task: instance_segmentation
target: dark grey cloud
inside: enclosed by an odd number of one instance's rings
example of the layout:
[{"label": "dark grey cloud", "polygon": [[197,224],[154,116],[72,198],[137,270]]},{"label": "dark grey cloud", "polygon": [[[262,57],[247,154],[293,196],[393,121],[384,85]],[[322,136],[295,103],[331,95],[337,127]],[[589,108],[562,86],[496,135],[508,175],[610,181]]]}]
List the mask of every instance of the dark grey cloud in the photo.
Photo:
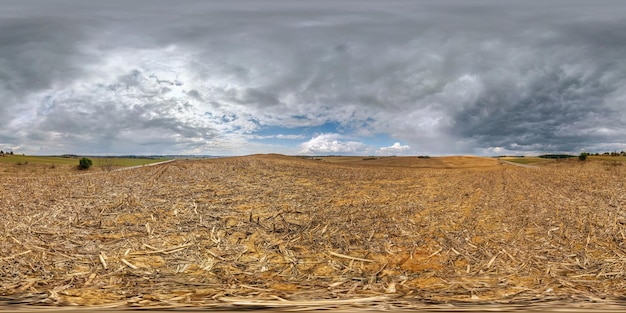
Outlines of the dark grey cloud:
[{"label": "dark grey cloud", "polygon": [[[26,0],[0,2],[0,97],[5,100],[0,107],[0,145],[19,146],[26,150],[49,143],[58,147],[49,151],[86,147],[99,151],[133,153],[133,147],[169,151],[173,145],[181,152],[250,153],[264,147],[252,145],[245,137],[264,127],[293,128],[331,124],[342,126],[332,134],[322,134],[303,146],[330,147],[340,152],[342,142],[351,142],[348,150],[366,146],[355,139],[383,133],[394,139],[380,148],[395,146],[412,153],[572,152],[597,149],[626,149],[626,114],[622,108],[626,95],[626,8],[621,1],[498,1],[494,0],[392,1],[182,1],[140,0],[130,1]],[[282,147],[284,152],[297,152],[299,148]]]},{"label": "dark grey cloud", "polygon": [[[75,53],[72,46],[76,40],[58,40],[65,36],[78,36],[72,26],[60,21],[48,18],[37,18],[26,20],[15,18],[1,18],[0,23],[0,92],[4,102],[0,107],[0,114],[6,121],[15,117],[12,106],[17,106],[29,93],[52,87],[54,83],[70,80],[77,76],[81,71],[80,67],[74,64],[66,55]],[[75,59],[81,59],[78,55]]]}]

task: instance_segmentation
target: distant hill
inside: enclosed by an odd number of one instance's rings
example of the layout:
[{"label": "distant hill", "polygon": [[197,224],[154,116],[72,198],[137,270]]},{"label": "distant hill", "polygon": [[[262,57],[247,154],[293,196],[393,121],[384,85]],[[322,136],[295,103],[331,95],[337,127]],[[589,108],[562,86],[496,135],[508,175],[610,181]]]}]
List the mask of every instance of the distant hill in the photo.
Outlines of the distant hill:
[{"label": "distant hill", "polygon": [[547,154],[543,155],[537,156],[541,158],[551,159],[555,159],[570,158],[576,157],[575,155],[563,154]]}]

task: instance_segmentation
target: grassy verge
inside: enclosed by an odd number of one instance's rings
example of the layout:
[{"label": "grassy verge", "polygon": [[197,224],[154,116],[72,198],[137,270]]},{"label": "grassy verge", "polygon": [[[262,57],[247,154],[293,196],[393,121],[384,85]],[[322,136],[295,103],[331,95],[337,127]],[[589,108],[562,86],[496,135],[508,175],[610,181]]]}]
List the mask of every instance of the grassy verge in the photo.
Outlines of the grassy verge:
[{"label": "grassy verge", "polygon": [[78,164],[78,158],[68,158],[45,156],[34,156],[12,155],[7,155],[9,156],[0,157],[0,163],[12,163],[20,165],[27,164],[58,164],[56,165],[65,164]]},{"label": "grassy verge", "polygon": [[[28,176],[37,175],[64,175],[79,172],[78,167],[80,157],[39,156],[9,155],[0,157],[0,175],[15,175],[19,176],[24,175]],[[109,171],[116,169],[127,167],[144,165],[164,161],[167,159],[139,158],[130,158],[126,157],[122,158],[112,157],[108,158],[104,157],[87,157],[93,161],[93,166],[87,171]]]},{"label": "grassy verge", "polygon": [[505,157],[500,159],[514,163],[525,164],[532,164],[542,162],[552,161],[549,159],[542,158],[536,157]]},{"label": "grassy verge", "polygon": [[588,159],[594,160],[613,161],[618,161],[622,162],[626,161],[626,156],[607,156],[602,155],[598,156],[589,156]]},{"label": "grassy verge", "polygon": [[[28,164],[57,164],[78,165],[78,160],[82,157],[68,157],[46,156],[35,156],[13,155],[0,157],[0,163],[14,163],[19,165]],[[122,167],[142,165],[164,161],[168,159],[138,158],[120,158],[112,157],[114,158],[100,157],[87,157],[92,160],[93,160],[94,166],[98,166],[98,164],[106,161],[113,165]]]}]

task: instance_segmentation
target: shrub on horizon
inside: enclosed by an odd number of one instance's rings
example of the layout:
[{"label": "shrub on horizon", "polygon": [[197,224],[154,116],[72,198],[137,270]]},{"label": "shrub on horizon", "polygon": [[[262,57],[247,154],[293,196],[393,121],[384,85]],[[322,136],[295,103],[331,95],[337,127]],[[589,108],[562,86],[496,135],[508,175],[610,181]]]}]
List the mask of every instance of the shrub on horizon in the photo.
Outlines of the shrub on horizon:
[{"label": "shrub on horizon", "polygon": [[585,161],[589,155],[589,153],[583,152],[578,156],[578,157],[580,161]]},{"label": "shrub on horizon", "polygon": [[93,165],[92,160],[89,159],[85,157],[84,157],[79,160],[79,169],[82,170],[90,168]]}]

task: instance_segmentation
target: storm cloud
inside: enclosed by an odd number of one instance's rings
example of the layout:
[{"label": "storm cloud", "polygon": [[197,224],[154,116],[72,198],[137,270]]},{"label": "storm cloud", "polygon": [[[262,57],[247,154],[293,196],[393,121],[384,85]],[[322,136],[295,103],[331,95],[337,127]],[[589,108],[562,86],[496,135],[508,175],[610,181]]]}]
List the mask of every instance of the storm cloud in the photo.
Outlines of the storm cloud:
[{"label": "storm cloud", "polygon": [[264,152],[319,154],[518,154],[626,150],[626,8],[621,1],[451,1],[242,1],[188,1],[136,0],[132,1],[26,0],[0,2],[0,148],[20,153],[151,154],[242,154]]}]

